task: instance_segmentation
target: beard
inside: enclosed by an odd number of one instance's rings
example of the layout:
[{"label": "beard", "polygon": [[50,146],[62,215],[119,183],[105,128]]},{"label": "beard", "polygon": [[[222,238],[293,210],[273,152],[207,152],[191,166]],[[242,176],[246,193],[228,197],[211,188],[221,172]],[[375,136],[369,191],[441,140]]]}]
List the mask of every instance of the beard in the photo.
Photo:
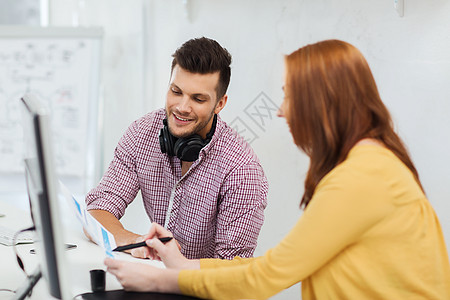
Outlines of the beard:
[{"label": "beard", "polygon": [[171,129],[172,125],[169,117],[169,113],[167,109],[165,110],[166,114],[166,117],[168,121],[168,127],[170,134],[177,138],[183,138],[197,134],[205,128],[214,116],[214,110],[212,110],[208,118],[205,120],[201,122],[196,123],[193,128],[181,134],[174,134],[173,130]]}]

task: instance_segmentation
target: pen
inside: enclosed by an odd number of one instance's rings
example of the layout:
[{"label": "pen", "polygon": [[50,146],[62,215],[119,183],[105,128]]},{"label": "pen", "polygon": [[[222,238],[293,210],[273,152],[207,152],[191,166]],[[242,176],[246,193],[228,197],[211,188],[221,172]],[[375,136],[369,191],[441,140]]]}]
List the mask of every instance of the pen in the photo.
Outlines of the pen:
[{"label": "pen", "polygon": [[[113,249],[113,251],[122,251],[136,248],[144,246],[146,246],[146,242],[144,240],[143,242],[135,243],[127,245],[116,247],[118,248]],[[161,237],[163,238],[158,238],[161,242],[165,243],[168,242],[174,238],[172,237]]]}]

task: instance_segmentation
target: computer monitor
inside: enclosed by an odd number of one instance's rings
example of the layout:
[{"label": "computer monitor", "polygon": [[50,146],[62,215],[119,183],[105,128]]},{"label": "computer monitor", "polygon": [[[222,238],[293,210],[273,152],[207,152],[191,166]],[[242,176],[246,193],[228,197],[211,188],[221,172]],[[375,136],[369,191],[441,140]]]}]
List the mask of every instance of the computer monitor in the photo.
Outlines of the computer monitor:
[{"label": "computer monitor", "polygon": [[42,274],[48,285],[49,294],[58,299],[70,299],[70,293],[67,267],[64,249],[63,228],[60,220],[61,216],[57,196],[57,182],[53,160],[49,112],[42,103],[31,94],[26,94],[20,101],[23,114],[24,151],[25,170],[31,214],[36,231],[36,254],[39,260],[38,269],[33,273],[16,293],[16,297],[21,300],[22,294],[28,294]]}]

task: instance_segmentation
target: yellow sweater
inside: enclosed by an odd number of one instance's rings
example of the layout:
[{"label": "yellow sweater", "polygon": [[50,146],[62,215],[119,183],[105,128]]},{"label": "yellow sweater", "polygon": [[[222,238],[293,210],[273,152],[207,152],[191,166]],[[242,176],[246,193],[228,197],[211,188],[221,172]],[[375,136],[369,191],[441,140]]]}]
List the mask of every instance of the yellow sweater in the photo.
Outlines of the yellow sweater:
[{"label": "yellow sweater", "polygon": [[441,227],[433,209],[407,167],[390,151],[379,146],[362,145],[353,148],[346,160],[331,171],[321,180],[309,205],[292,230],[276,247],[267,251],[263,257],[246,259],[236,258],[230,261],[210,259],[201,260],[201,270],[181,270],[178,281],[183,294],[212,299],[265,299],[297,283],[302,281],[302,299],[450,299],[450,265]]}]

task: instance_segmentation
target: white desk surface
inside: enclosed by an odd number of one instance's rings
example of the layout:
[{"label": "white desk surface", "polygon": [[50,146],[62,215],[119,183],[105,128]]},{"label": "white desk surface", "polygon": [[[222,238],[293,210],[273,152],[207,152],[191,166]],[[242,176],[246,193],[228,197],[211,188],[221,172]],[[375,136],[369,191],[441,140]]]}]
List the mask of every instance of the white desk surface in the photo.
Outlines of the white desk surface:
[{"label": "white desk surface", "polygon": [[[94,269],[101,269],[106,270],[103,261],[106,256],[103,249],[88,240],[80,230],[73,230],[78,226],[74,226],[66,238],[66,243],[76,244],[78,248],[66,251],[68,266],[71,277],[72,296],[91,291],[89,270]],[[26,276],[19,266],[12,246],[5,246],[0,244],[0,289],[17,290],[25,281]],[[0,225],[19,230],[31,226],[32,222],[29,212],[21,210],[0,200],[0,212],[6,216],[0,217]],[[34,248],[33,244],[16,245],[18,253],[24,264],[26,270],[28,274],[32,273],[38,264],[38,256],[34,254],[30,254],[30,249]],[[26,299],[54,299],[48,293],[46,279],[41,278],[34,288],[31,297]],[[122,289],[121,285],[113,275],[107,273],[106,278],[106,290],[113,290]],[[118,253],[118,258],[121,259],[148,263],[160,267],[164,267],[162,263],[158,261],[143,260],[134,258],[127,254],[123,253]],[[12,292],[0,291],[0,299],[11,299],[15,296]],[[78,222],[74,216],[73,222]]]}]

